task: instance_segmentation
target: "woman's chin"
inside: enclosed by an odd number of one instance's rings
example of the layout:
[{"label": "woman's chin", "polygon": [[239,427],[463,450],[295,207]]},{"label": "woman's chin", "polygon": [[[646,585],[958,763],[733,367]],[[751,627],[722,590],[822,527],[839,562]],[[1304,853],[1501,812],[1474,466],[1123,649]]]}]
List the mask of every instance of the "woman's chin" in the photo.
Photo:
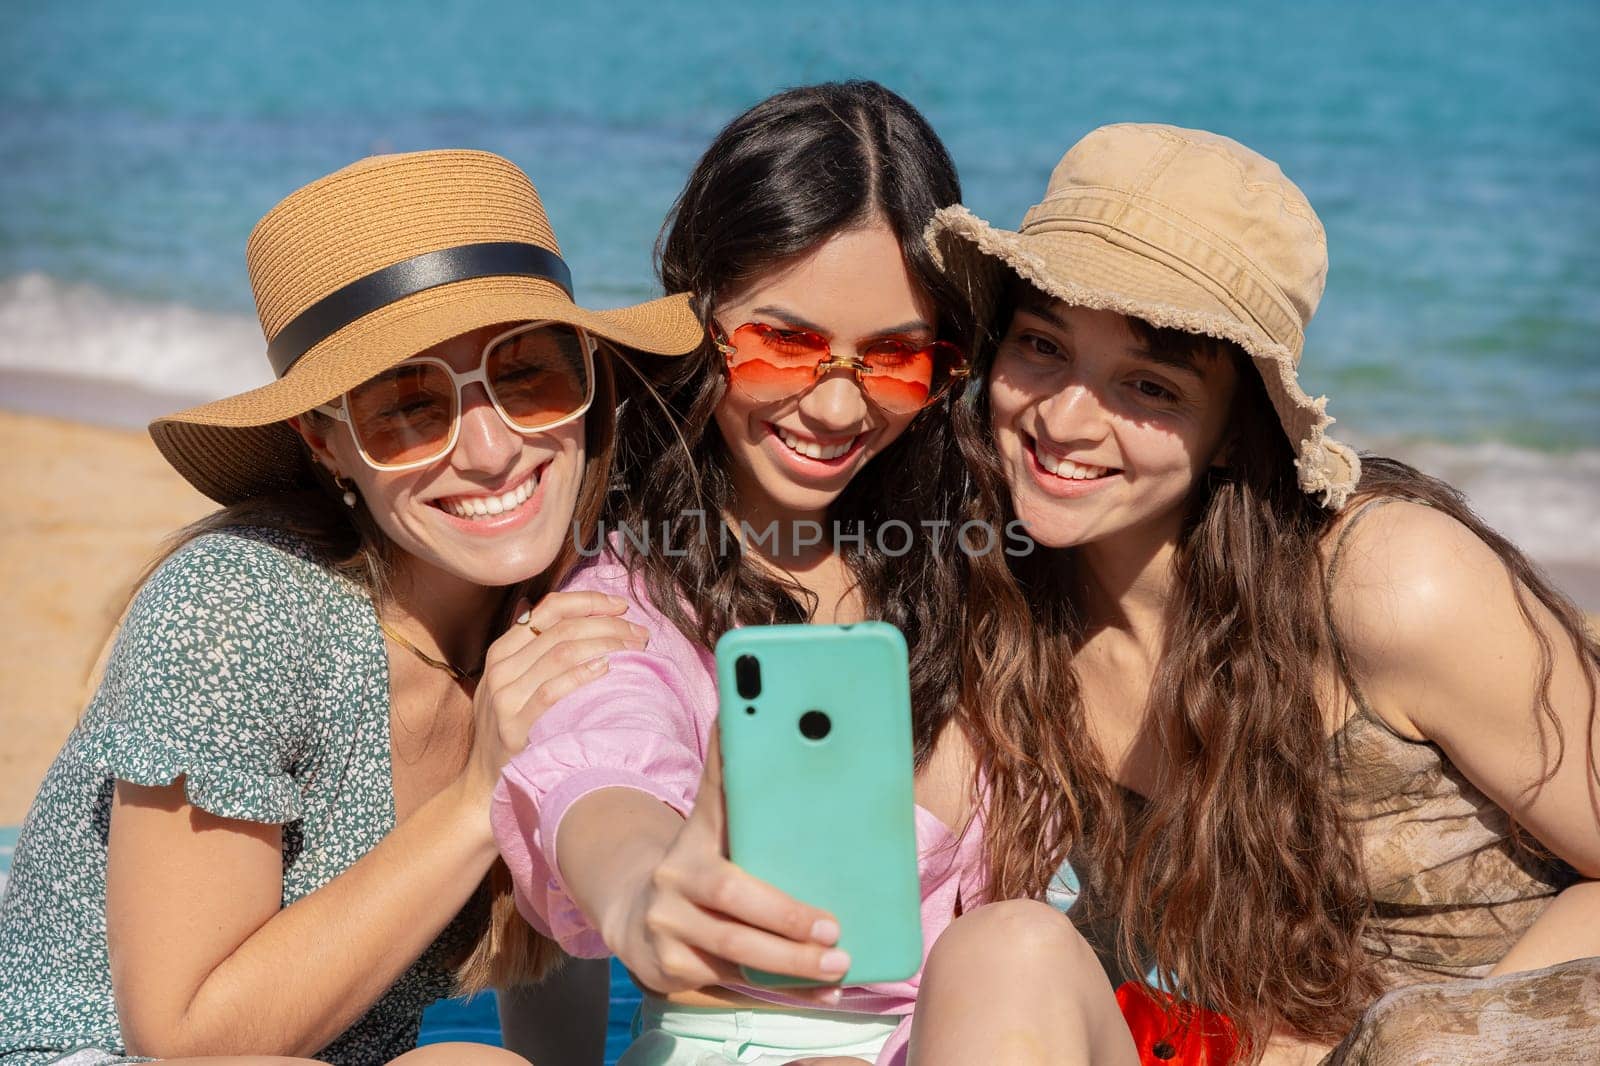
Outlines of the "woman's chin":
[{"label": "woman's chin", "polygon": [[411,554],[431,567],[469,584],[487,587],[505,587],[527,581],[545,572],[556,560],[568,531],[566,525],[558,526],[541,519],[526,527],[506,532],[500,536],[464,535],[448,533],[432,537]]},{"label": "woman's chin", "polygon": [[773,517],[777,522],[815,520],[826,512],[840,496],[840,491],[812,489],[790,482],[770,487],[767,495],[772,507]]},{"label": "woman's chin", "polygon": [[543,552],[531,552],[493,559],[453,560],[445,567],[451,574],[471,584],[496,589],[536,578],[550,568],[550,563],[555,563],[555,551]]},{"label": "woman's chin", "polygon": [[1044,549],[1063,549],[1078,546],[1085,542],[1087,528],[1083,515],[1071,513],[1071,508],[1054,506],[1049,502],[1038,502],[1019,498],[1014,500],[1018,518],[1034,543]]}]

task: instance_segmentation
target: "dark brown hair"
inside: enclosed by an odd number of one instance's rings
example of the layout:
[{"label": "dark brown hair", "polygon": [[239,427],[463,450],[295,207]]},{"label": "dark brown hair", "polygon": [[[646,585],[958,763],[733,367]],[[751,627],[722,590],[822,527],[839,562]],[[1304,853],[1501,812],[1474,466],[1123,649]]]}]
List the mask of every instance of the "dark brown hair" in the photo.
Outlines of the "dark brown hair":
[{"label": "dark brown hair", "polygon": [[[343,491],[301,441],[303,464],[316,481],[316,487],[248,499],[203,517],[171,535],[134,585],[135,592],[169,557],[194,540],[209,533],[248,528],[282,531],[307,545],[330,570],[355,582],[369,594],[379,614],[390,597],[398,550],[364,506],[346,507],[341,500]],[[555,943],[533,931],[516,910],[509,871],[497,858],[479,889],[474,905],[483,908],[484,918],[478,937],[456,969],[458,992],[465,994],[539,980],[566,958]],[[615,386],[609,358],[597,357],[595,399],[585,419],[586,460],[574,515],[574,529],[592,537],[599,519],[612,464]],[[498,611],[487,621],[490,634],[502,632],[510,622],[510,610],[519,598],[537,600],[557,587],[579,559],[573,537],[563,535],[559,554],[548,569],[528,581],[505,590]],[[331,428],[332,420],[315,412],[304,416]]]},{"label": "dark brown hair", "polygon": [[[1164,652],[1152,680],[1145,713],[1166,768],[1153,796],[1137,811],[1112,781],[1093,743],[1070,653],[1083,634],[1071,602],[1072,552],[1045,552],[1024,560],[974,560],[975,603],[1012,618],[975,620],[966,658],[995,664],[967,687],[976,707],[974,737],[991,790],[988,852],[997,895],[1040,895],[1070,851],[1103,905],[1098,918],[1115,918],[1122,928],[1121,952],[1130,972],[1142,973],[1150,956],[1163,984],[1234,1019],[1245,1039],[1244,1056],[1253,1061],[1275,1025],[1337,1043],[1382,989],[1363,939],[1372,905],[1352,831],[1334,797],[1319,683],[1331,662],[1349,693],[1358,691],[1326,609],[1324,553],[1337,518],[1297,487],[1291,449],[1251,360],[1231,343],[1129,320],[1149,349],[1189,360],[1232,359],[1239,373],[1228,469],[1199,483],[1178,546]],[[1538,688],[1529,713],[1542,736],[1553,725],[1556,743],[1546,747],[1548,782],[1564,744],[1550,694],[1555,649],[1535,622],[1536,603],[1551,613],[1584,664],[1593,700],[1600,650],[1579,612],[1519,550],[1484,524],[1452,487],[1393,459],[1368,455],[1350,509],[1381,497],[1420,502],[1462,523],[1494,551],[1514,580],[1520,611],[1540,644]],[[955,422],[975,472],[976,501],[1009,514],[1008,493],[993,443],[984,393]],[[1007,661],[988,641],[1028,609],[1040,622],[1039,636]],[[1591,711],[1589,767],[1596,775]]]},{"label": "dark brown hair", "polygon": [[[812,250],[836,233],[883,219],[898,238],[908,272],[937,308],[939,336],[963,341],[971,334],[972,310],[934,264],[920,236],[936,209],[960,200],[960,186],[947,152],[924,118],[905,100],[874,82],[848,82],[791,89],[764,100],[730,122],[700,159],[670,213],[657,249],[659,275],[666,291],[695,291],[703,319],[738,288]],[[807,621],[817,607],[810,592],[745,559],[736,547],[725,552],[717,535],[735,497],[725,443],[711,418],[726,388],[721,355],[708,343],[691,356],[642,366],[640,382],[622,381],[626,396],[618,418],[618,481],[610,517],[634,530],[668,528],[673,554],[624,547],[629,568],[640,575],[653,602],[685,636],[708,648],[733,625]],[[876,547],[875,532],[896,519],[916,529],[958,495],[949,486],[966,475],[950,440],[947,400],[922,411],[903,434],[856,475],[830,508],[830,519],[867,537],[843,553],[870,615],[898,625],[910,648],[919,765],[956,707],[956,551],[935,551],[929,538],[918,535],[907,554],[893,558]]]}]

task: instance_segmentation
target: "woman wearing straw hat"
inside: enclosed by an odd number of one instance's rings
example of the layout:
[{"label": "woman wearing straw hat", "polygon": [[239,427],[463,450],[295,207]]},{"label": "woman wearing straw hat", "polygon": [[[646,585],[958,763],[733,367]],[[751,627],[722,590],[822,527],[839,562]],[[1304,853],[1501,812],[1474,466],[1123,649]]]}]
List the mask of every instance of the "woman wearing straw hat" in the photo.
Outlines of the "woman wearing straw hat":
[{"label": "woman wearing straw hat", "polygon": [[978,749],[996,797],[987,851],[1001,892],[1039,895],[1069,851],[1085,879],[1084,916],[1121,920],[1125,960],[1137,949],[1169,988],[1231,1017],[1248,1050],[1272,1060],[1353,1063],[1588,1061],[1600,1031],[1600,811],[1596,805],[1596,687],[1600,650],[1575,609],[1515,548],[1482,524],[1451,488],[1391,459],[1358,456],[1325,434],[1330,418],[1296,381],[1304,333],[1325,283],[1326,238],[1311,205],[1275,164],[1225,137],[1165,126],[1120,124],[1093,131],[1066,154],[1018,233],[995,229],[959,207],[941,212],[928,236],[950,270],[999,302],[978,388],[956,414],[985,500],[1018,516],[1044,550],[988,575],[1000,614],[1031,613],[1041,629],[1015,674],[996,675],[991,701],[1039,708],[1030,716],[979,715]]},{"label": "woman wearing straw hat", "polygon": [[0,1062],[97,1064],[158,1058],[243,1063],[318,1060],[333,1063],[523,1061],[498,1049],[455,1044],[413,1052],[424,1005],[454,990],[538,977],[558,955],[514,917],[488,825],[488,798],[502,763],[524,743],[530,722],[556,697],[604,673],[606,654],[644,643],[605,595],[548,593],[575,555],[570,535],[593,523],[608,478],[612,394],[605,344],[667,355],[695,348],[703,334],[683,296],[601,313],[573,303],[570,278],[533,186],[512,163],[484,152],[442,151],[365,159],[293,193],[254,230],[246,253],[275,383],[157,421],[150,431],[168,461],[225,509],[181,532],[131,602],[94,699],[50,770],[24,825],[0,919]]}]

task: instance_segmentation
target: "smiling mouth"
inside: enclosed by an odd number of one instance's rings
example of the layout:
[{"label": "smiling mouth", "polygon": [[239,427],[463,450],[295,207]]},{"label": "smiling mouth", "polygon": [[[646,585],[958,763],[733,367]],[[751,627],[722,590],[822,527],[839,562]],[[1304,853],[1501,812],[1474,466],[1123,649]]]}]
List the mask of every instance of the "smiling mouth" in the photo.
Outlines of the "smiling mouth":
[{"label": "smiling mouth", "polygon": [[797,455],[811,460],[823,462],[836,462],[852,454],[866,437],[866,433],[858,434],[845,440],[828,443],[803,438],[782,427],[769,423],[769,428],[785,447]]},{"label": "smiling mouth", "polygon": [[548,460],[520,482],[500,493],[446,496],[427,501],[432,505],[457,518],[472,521],[484,520],[514,511],[523,506],[536,492],[543,474],[549,465]]},{"label": "smiling mouth", "polygon": [[1075,481],[1092,481],[1115,475],[1121,472],[1118,468],[1112,468],[1077,462],[1069,459],[1053,457],[1040,450],[1037,439],[1029,437],[1027,445],[1034,455],[1041,469],[1059,479]]}]

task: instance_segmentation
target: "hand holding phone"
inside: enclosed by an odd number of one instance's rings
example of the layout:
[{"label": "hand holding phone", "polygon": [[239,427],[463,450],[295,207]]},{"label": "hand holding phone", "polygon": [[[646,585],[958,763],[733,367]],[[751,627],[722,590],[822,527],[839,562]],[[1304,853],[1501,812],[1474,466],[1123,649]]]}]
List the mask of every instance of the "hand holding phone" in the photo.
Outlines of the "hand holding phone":
[{"label": "hand holding phone", "polygon": [[[838,983],[851,963],[849,957],[835,947],[840,928],[832,914],[794,899],[737,867],[725,857],[725,812],[720,741],[713,729],[694,809],[634,884],[618,898],[614,913],[601,917],[602,933],[609,947],[642,985],[660,994],[710,987],[749,983],[742,966],[783,974],[825,987],[793,989],[796,997],[824,1007],[839,1001]],[[638,815],[672,817],[658,802],[644,794],[616,790],[627,800],[644,806]]]}]

